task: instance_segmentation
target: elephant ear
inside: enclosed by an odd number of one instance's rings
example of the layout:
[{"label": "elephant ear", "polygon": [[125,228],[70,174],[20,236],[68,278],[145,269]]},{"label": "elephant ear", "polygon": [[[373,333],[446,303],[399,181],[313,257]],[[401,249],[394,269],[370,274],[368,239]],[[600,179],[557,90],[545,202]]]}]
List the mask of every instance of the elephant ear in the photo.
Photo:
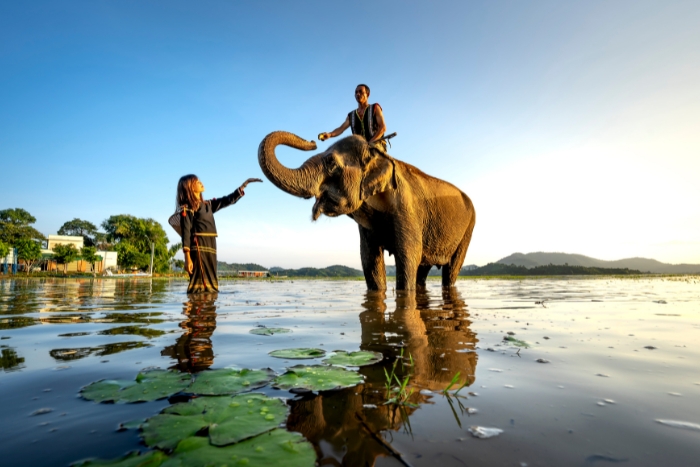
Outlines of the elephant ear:
[{"label": "elephant ear", "polygon": [[383,155],[377,155],[375,153],[374,157],[366,163],[360,189],[360,199],[364,200],[379,193],[392,189],[396,189],[396,185],[394,161],[390,157]]}]

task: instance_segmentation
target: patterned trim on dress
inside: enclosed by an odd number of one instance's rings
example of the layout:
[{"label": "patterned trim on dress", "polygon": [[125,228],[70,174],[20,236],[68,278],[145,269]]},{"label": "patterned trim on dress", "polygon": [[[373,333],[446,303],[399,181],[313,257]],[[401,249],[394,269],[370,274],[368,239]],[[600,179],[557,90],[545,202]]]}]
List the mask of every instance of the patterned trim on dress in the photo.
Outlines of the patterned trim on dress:
[{"label": "patterned trim on dress", "polygon": [[195,251],[199,251],[199,252],[215,254],[217,253],[216,249],[209,247],[196,245],[193,249]]}]

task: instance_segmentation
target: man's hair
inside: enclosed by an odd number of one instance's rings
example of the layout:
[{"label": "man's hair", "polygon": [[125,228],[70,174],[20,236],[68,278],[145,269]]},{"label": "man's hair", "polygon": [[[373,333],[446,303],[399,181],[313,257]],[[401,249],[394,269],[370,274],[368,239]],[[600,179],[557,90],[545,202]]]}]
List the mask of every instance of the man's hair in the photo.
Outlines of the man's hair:
[{"label": "man's hair", "polygon": [[358,84],[356,87],[356,88],[362,86],[367,90],[368,97],[370,94],[370,89],[368,85],[364,84]]}]

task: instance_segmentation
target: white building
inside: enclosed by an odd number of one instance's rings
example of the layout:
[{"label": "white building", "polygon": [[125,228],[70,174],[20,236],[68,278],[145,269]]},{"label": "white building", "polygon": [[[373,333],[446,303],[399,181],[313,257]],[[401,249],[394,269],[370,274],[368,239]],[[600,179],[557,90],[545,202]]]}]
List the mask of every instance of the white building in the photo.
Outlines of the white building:
[{"label": "white building", "polygon": [[47,243],[47,250],[52,251],[56,245],[67,244],[73,244],[78,251],[83,248],[84,244],[84,240],[82,236],[76,236],[54,235],[49,235]]},{"label": "white building", "polygon": [[[82,236],[49,235],[47,243],[47,249],[41,251],[42,253],[53,254],[53,249],[56,245],[67,244],[73,244],[78,251],[84,247],[84,240]],[[117,269],[117,252],[113,251],[98,251],[95,253],[103,259],[99,262],[95,263],[96,272],[101,272],[110,267]],[[79,260],[68,264],[67,271],[76,271],[87,272],[91,270],[91,266],[84,261]],[[56,269],[57,265],[53,262],[49,262],[54,264],[46,266],[50,269]]]}]

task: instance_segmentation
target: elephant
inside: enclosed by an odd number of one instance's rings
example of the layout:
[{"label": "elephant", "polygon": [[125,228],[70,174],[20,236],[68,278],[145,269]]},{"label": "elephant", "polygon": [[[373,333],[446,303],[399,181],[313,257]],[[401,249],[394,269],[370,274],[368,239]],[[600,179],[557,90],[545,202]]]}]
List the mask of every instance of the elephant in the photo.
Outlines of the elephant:
[{"label": "elephant", "polygon": [[276,186],[287,193],[306,199],[315,198],[311,218],[316,221],[322,213],[330,217],[348,215],[359,225],[361,263],[368,290],[386,290],[386,274],[384,262],[384,251],[394,255],[396,264],[396,290],[413,290],[424,287],[431,266],[442,267],[442,286],[449,287],[454,285],[466,255],[475,223],[475,209],[469,197],[452,184],[428,175],[411,165],[391,157],[381,146],[368,143],[363,137],[355,135],[343,138],[324,151],[309,158],[298,169],[291,169],[280,163],[274,150],[280,144],[306,151],[317,150],[315,141],[307,141],[292,133],[277,130],[267,135],[259,145],[258,160],[264,175]]}]

